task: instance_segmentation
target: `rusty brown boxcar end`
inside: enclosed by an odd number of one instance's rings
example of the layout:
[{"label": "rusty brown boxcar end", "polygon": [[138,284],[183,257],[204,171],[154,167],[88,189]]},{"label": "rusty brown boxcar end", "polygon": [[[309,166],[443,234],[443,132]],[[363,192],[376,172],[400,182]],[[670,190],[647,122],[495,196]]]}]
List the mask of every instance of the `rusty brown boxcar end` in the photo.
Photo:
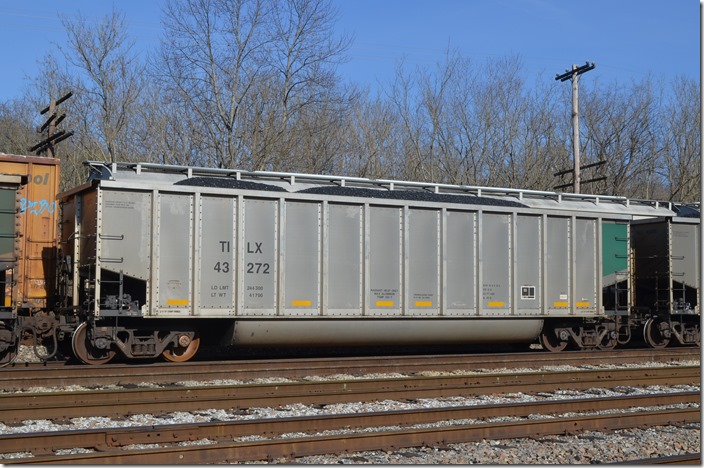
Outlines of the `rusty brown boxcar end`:
[{"label": "rusty brown boxcar end", "polygon": [[32,309],[46,309],[47,299],[53,296],[55,285],[57,225],[58,212],[56,198],[59,187],[60,165],[59,159],[1,154],[0,159],[0,174],[17,175],[26,178],[26,183],[20,189],[17,221],[18,241],[15,248],[18,262],[14,279],[16,286],[13,291],[12,304],[16,307]]}]

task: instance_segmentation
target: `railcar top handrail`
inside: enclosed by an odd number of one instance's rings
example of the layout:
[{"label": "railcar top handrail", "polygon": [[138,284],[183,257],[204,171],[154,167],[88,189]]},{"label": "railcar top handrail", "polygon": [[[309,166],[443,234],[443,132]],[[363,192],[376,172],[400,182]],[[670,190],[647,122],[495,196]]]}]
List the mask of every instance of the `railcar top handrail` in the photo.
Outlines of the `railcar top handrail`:
[{"label": "railcar top handrail", "polygon": [[100,178],[105,178],[104,169],[109,170],[111,174],[118,172],[118,169],[127,169],[138,175],[145,169],[149,172],[158,172],[184,175],[189,178],[197,176],[209,176],[233,178],[237,180],[248,179],[264,179],[286,181],[293,185],[298,181],[314,182],[324,182],[341,186],[372,186],[394,191],[397,187],[428,190],[434,193],[461,193],[477,196],[493,195],[514,197],[520,200],[527,198],[551,199],[557,202],[568,201],[588,201],[597,205],[602,202],[614,203],[626,206],[635,205],[643,205],[672,210],[676,206],[687,206],[699,208],[699,203],[682,203],[666,201],[635,199],[619,196],[568,193],[498,187],[491,187],[382,179],[371,179],[358,177],[267,171],[251,171],[232,169],[212,168],[139,162],[119,162],[85,161],[84,165],[94,169],[96,173],[101,174]]}]

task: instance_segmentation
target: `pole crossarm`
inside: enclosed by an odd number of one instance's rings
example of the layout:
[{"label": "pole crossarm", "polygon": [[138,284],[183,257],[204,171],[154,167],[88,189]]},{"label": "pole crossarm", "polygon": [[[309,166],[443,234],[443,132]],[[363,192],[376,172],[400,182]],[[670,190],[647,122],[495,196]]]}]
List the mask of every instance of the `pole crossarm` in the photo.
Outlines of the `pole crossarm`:
[{"label": "pole crossarm", "polygon": [[72,92],[68,92],[57,100],[50,96],[50,102],[48,106],[40,111],[41,116],[49,112],[47,120],[41,126],[37,127],[37,133],[47,132],[47,138],[29,148],[29,152],[36,152],[37,155],[46,152],[48,157],[55,158],[55,145],[73,135],[74,131],[57,130],[57,126],[65,119],[66,113],[59,114],[56,107],[74,95]]},{"label": "pole crossarm", "polygon": [[563,82],[573,78],[575,75],[579,75],[595,68],[595,63],[591,62],[586,62],[585,65],[575,68],[568,70],[564,73],[562,75],[556,74],[555,80],[558,80]]},{"label": "pole crossarm", "polygon": [[[585,165],[580,166],[580,170],[582,170],[602,165],[606,163],[605,159],[594,163],[592,163]],[[553,174],[555,177],[565,175],[574,172],[574,169],[567,169],[559,171]]]}]

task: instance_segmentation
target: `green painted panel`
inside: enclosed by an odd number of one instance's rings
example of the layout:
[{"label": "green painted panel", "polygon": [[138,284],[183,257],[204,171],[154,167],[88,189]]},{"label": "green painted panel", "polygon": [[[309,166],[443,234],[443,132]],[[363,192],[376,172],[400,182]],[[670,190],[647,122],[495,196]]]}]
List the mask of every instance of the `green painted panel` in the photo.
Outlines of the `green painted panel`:
[{"label": "green painted panel", "polygon": [[15,225],[16,191],[13,189],[0,189],[0,268],[4,269],[11,267],[7,263],[14,259],[14,244],[15,238],[14,233]]},{"label": "green painted panel", "polygon": [[604,222],[602,225],[602,249],[603,255],[602,260],[602,275],[606,277],[615,273],[628,270],[628,226],[625,224],[620,224]]}]

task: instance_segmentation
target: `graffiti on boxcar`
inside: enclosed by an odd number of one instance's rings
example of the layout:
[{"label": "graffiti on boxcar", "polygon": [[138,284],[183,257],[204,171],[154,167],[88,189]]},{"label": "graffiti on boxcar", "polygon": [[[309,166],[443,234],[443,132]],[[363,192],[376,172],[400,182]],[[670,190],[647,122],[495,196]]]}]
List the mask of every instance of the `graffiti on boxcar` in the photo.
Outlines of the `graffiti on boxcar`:
[{"label": "graffiti on boxcar", "polygon": [[23,213],[27,212],[34,215],[40,215],[46,213],[52,214],[55,212],[57,204],[56,202],[49,202],[46,200],[32,201],[26,198],[20,198],[20,212]]}]

